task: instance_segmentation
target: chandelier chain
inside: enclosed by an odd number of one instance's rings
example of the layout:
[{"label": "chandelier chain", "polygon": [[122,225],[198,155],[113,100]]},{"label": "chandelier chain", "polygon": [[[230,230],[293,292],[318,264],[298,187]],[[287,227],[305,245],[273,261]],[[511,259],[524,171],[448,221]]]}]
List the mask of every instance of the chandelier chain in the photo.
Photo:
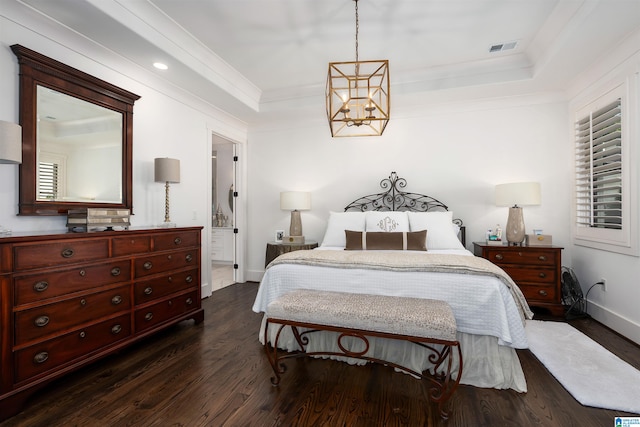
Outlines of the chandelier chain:
[{"label": "chandelier chain", "polygon": [[358,51],[358,43],[359,23],[358,4],[358,0],[354,0],[355,2],[355,13],[356,23],[355,30],[356,28],[355,35],[355,58],[356,64],[359,60]]}]

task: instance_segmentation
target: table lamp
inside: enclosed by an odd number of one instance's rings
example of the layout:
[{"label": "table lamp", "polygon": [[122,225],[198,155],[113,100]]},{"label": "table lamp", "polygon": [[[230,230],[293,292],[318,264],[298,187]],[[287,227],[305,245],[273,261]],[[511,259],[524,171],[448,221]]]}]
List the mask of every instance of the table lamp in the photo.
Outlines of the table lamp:
[{"label": "table lamp", "polygon": [[180,160],[169,158],[156,158],[154,161],[154,174],[155,182],[165,182],[165,217],[163,227],[175,227],[175,223],[171,223],[169,213],[170,209],[169,198],[169,183],[180,183]]},{"label": "table lamp", "polygon": [[496,206],[510,206],[505,233],[509,245],[517,246],[521,245],[525,237],[525,226],[523,216],[522,206],[531,205],[539,205],[541,202],[541,197],[540,184],[536,182],[519,182],[496,185],[495,190],[495,202]]},{"label": "table lamp", "polygon": [[287,210],[291,211],[291,218],[289,234],[288,236],[284,236],[283,243],[304,243],[304,237],[302,233],[302,226],[300,214],[300,210],[309,210],[311,207],[311,196],[309,192],[289,191],[280,193],[280,208],[283,210]]}]

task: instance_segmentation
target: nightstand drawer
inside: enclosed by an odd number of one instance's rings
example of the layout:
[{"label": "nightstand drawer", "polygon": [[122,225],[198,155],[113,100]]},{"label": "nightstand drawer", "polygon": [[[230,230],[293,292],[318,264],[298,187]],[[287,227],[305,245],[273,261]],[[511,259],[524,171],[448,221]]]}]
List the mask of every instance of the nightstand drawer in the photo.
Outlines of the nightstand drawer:
[{"label": "nightstand drawer", "polygon": [[488,255],[487,259],[494,263],[499,265],[508,264],[526,264],[532,266],[537,265],[555,266],[555,259],[552,253],[548,252],[549,251],[527,249],[526,251],[513,251],[515,250],[504,251],[498,250],[487,250]]},{"label": "nightstand drawer", "polygon": [[521,290],[530,306],[548,309],[553,315],[560,316],[564,315],[564,309],[561,299],[561,254],[562,248],[557,246],[495,246],[489,245],[484,242],[474,242],[474,255],[487,259],[502,268],[513,280]]},{"label": "nightstand drawer", "polygon": [[534,268],[536,267],[529,268],[521,266],[517,266],[501,265],[501,267],[517,284],[530,282],[541,283],[555,283],[557,278],[555,269],[539,268]]},{"label": "nightstand drawer", "polygon": [[537,285],[523,284],[525,285],[520,285],[520,289],[527,300],[542,302],[555,302],[559,297],[557,294],[555,284],[543,285]]}]

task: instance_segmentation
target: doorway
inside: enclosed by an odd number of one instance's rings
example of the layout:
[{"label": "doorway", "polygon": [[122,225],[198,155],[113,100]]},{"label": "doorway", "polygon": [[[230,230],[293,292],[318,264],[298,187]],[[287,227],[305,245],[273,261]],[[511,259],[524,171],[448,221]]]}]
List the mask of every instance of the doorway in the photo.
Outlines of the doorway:
[{"label": "doorway", "polygon": [[211,160],[212,173],[211,192],[211,216],[212,220],[211,245],[211,277],[212,291],[226,287],[236,282],[236,271],[233,266],[236,262],[236,232],[235,234],[237,211],[235,207],[234,187],[236,183],[236,164],[234,160],[236,150],[235,143],[213,134]]}]

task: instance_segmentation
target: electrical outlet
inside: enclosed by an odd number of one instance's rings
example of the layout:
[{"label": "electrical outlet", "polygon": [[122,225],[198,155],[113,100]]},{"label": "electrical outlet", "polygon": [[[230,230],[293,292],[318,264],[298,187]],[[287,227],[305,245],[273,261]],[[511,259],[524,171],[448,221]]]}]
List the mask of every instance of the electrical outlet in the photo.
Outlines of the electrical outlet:
[{"label": "electrical outlet", "polygon": [[603,292],[604,291],[606,291],[606,280],[605,278],[601,278],[599,281],[601,284]]}]

